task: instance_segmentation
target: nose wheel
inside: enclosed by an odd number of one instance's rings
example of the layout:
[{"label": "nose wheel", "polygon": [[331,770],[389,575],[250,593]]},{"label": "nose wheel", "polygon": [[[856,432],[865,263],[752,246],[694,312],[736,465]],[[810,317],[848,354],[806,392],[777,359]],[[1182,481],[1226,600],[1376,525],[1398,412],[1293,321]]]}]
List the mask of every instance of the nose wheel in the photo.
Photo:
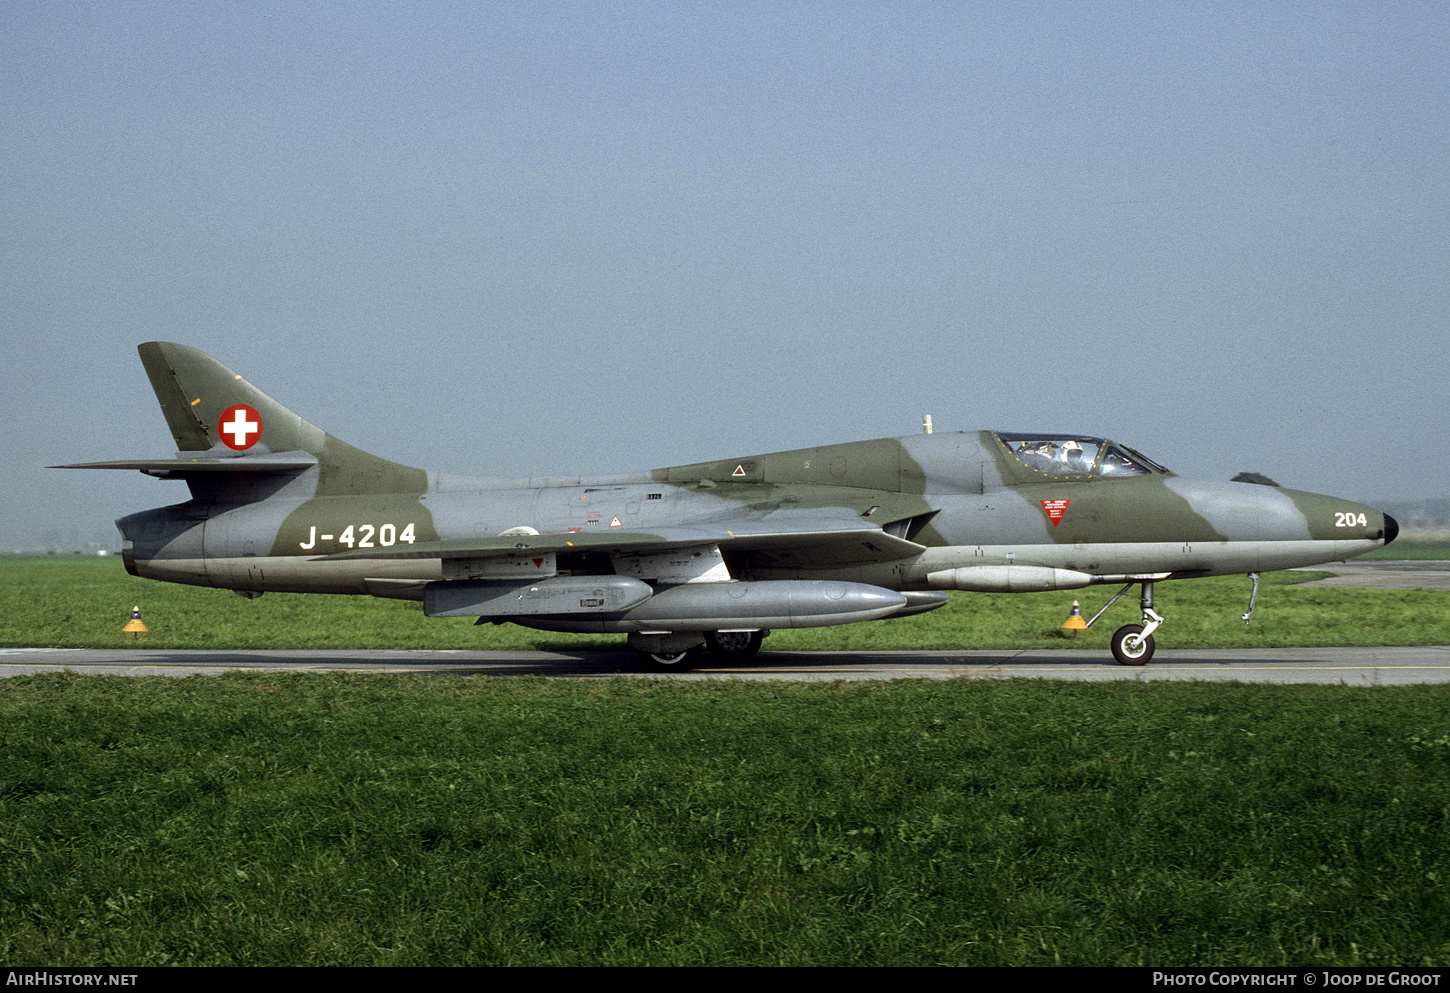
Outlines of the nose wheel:
[{"label": "nose wheel", "polygon": [[[1142,666],[1152,659],[1156,647],[1153,634],[1163,622],[1163,618],[1153,608],[1153,582],[1145,580],[1142,584],[1141,605],[1144,623],[1123,625],[1114,633],[1110,642],[1111,651],[1117,663],[1127,666]],[[1088,622],[1089,627],[1131,587],[1131,582],[1115,596]]]},{"label": "nose wheel", "polygon": [[1142,666],[1150,660],[1155,650],[1155,642],[1152,634],[1144,635],[1144,625],[1130,624],[1119,628],[1112,637],[1110,646],[1113,656],[1119,664],[1127,666]]}]

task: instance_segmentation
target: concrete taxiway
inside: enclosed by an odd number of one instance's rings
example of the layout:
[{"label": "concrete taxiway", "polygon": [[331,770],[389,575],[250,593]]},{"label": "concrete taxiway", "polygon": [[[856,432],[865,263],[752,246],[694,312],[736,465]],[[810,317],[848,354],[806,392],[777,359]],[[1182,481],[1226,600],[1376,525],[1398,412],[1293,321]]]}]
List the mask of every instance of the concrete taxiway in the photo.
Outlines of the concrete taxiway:
[{"label": "concrete taxiway", "polygon": [[0,649],[0,677],[59,671],[134,676],[182,676],[233,671],[407,673],[467,676],[546,676],[566,678],[607,678],[619,675],[668,679],[833,680],[924,678],[1041,678],[1084,681],[1125,680],[1196,680],[1288,683],[1321,683],[1365,686],[1450,683],[1450,646],[1419,647],[1160,650],[1147,667],[1120,667],[1102,650],[813,652],[763,652],[747,663],[719,664],[706,657],[697,670],[677,673],[642,671],[628,651],[545,652],[541,651],[221,651],[133,648],[115,649]]},{"label": "concrete taxiway", "polygon": [[1450,561],[1440,560],[1406,561],[1355,561],[1310,567],[1297,571],[1333,573],[1330,577],[1305,583],[1306,586],[1350,587],[1373,589],[1410,589],[1450,591]]}]

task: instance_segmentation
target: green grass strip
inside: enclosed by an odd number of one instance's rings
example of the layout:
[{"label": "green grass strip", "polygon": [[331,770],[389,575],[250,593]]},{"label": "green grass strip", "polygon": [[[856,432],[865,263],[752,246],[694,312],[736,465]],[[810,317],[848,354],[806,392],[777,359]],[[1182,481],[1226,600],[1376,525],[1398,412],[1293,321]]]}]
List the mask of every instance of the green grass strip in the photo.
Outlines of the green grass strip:
[{"label": "green grass strip", "polygon": [[43,675],[0,682],[0,959],[22,965],[1047,965],[1445,965],[1449,961],[1450,689],[963,680],[803,685],[250,673],[180,679]]}]

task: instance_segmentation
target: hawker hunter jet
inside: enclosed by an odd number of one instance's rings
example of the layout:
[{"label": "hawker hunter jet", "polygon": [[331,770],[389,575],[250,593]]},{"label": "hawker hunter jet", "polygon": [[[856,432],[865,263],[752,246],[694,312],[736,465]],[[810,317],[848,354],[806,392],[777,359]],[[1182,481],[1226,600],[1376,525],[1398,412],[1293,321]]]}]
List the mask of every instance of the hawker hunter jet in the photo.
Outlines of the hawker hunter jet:
[{"label": "hawker hunter jet", "polygon": [[172,458],[90,463],[66,468],[128,469],[187,483],[190,500],[120,518],[125,567],[133,576],[228,589],[250,598],[271,591],[360,594],[420,601],[427,616],[464,616],[552,631],[619,633],[654,666],[688,668],[706,645],[719,658],[749,658],[772,629],[825,626],[918,614],[946,604],[949,590],[1005,592],[1072,590],[1102,584],[1140,585],[1142,622],[1117,629],[1110,650],[1122,665],[1144,665],[1154,653],[1154,585],[1160,581],[1240,573],[1257,573],[1347,559],[1394,541],[1399,526],[1386,514],[1350,501],[1263,485],[1183,479],[1130,448],[1091,435],[986,431],[926,434],[732,458],[614,476],[488,480],[434,473],[391,462],[346,444],[284,407],[213,358],[184,345],[151,341],[138,350],[179,452]]}]

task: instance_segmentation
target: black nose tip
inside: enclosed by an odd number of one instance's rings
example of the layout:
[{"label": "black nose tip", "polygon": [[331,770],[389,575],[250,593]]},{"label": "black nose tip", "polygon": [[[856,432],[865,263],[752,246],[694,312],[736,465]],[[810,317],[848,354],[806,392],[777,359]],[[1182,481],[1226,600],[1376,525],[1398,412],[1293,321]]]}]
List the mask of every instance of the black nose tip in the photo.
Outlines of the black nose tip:
[{"label": "black nose tip", "polygon": [[1385,531],[1384,540],[1384,545],[1387,545],[1394,541],[1398,535],[1400,529],[1396,520],[1388,514],[1384,514]]}]

